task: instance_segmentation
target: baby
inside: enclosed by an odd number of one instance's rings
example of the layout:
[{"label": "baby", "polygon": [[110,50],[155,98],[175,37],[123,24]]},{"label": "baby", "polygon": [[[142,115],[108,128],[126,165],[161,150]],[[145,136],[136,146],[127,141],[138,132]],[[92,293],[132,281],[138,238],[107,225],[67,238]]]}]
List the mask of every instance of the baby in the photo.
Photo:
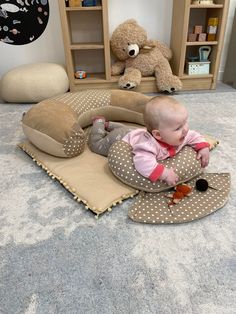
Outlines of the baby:
[{"label": "baby", "polygon": [[146,128],[141,128],[131,129],[119,123],[111,122],[106,122],[104,117],[98,117],[94,119],[93,126],[91,130],[89,141],[89,145],[92,151],[107,156],[110,147],[116,140],[122,140],[128,143],[132,146],[134,155],[133,159],[136,170],[143,176],[154,182],[161,180],[165,182],[169,185],[175,185],[178,181],[178,176],[172,168],[167,168],[157,161],[175,156],[184,146],[189,145],[197,151],[197,159],[201,159],[201,166],[206,167],[209,162],[209,145],[197,131],[189,130],[188,121],[188,114],[186,108],[180,103],[172,97],[168,96],[158,96],[151,99],[146,105],[144,116],[144,120]]}]

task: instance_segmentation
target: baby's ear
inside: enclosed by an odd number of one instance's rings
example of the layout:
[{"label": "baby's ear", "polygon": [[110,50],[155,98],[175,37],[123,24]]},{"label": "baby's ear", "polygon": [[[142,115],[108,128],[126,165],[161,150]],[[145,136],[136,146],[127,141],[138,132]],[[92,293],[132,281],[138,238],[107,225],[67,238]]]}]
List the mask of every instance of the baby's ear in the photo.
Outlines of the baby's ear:
[{"label": "baby's ear", "polygon": [[161,140],[161,138],[159,130],[155,129],[153,130],[151,131],[153,132],[151,132],[154,138],[158,140]]}]

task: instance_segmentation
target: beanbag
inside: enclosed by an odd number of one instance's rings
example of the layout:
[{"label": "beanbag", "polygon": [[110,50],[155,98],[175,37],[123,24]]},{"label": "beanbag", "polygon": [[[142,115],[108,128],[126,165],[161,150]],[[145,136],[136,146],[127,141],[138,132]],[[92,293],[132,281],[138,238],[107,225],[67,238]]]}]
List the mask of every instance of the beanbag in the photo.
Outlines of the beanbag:
[{"label": "beanbag", "polygon": [[4,101],[14,103],[35,103],[54,96],[67,92],[69,87],[69,82],[67,74],[63,66],[58,64],[50,63],[34,63],[20,66],[11,70],[2,76],[1,81],[1,89],[0,87],[1,96]]}]

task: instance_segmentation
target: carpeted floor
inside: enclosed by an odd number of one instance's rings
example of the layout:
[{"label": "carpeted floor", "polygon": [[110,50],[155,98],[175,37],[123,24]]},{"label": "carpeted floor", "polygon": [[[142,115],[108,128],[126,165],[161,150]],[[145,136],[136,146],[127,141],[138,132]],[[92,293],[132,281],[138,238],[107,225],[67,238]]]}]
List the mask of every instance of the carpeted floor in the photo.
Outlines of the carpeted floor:
[{"label": "carpeted floor", "polygon": [[20,124],[21,114],[32,106],[24,105],[0,104],[0,134],[1,138],[0,157],[1,180],[0,201],[0,314],[45,314],[58,313],[63,314],[110,313],[145,314],[151,313],[166,314],[236,314],[236,260],[235,256],[236,186],[235,166],[236,162],[236,92],[229,91],[212,93],[182,93],[174,97],[184,102],[189,110],[191,127],[220,139],[220,145],[212,152],[208,172],[230,172],[232,177],[232,187],[228,203],[216,213],[195,222],[178,225],[149,225],[134,223],[127,217],[128,209],[133,201],[129,199],[96,220],[90,211],[86,211],[83,205],[76,202],[68,192],[58,183],[52,180],[25,154],[15,146],[24,138]]}]

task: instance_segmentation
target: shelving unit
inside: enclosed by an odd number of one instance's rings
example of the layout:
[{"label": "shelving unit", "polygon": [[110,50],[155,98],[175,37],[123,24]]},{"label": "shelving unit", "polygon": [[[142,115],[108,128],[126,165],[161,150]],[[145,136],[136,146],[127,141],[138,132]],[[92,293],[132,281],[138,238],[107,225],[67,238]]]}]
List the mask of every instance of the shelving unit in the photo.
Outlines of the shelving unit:
[{"label": "shelving unit", "polygon": [[[70,83],[70,90],[74,91],[78,89],[93,88],[97,88],[95,84],[102,84],[111,81],[109,34],[108,29],[107,0],[100,0],[97,6],[85,7],[67,7],[65,0],[59,0],[59,4],[63,36],[67,70]],[[75,70],[81,70],[85,71],[87,75],[86,79],[75,79]]]},{"label": "shelving unit", "polygon": [[[227,17],[229,4],[229,0],[214,0],[215,5],[192,5],[190,0],[173,0],[173,9],[171,39],[170,47],[173,53],[173,57],[170,63],[174,74],[178,76],[183,84],[183,90],[206,89],[214,89],[216,85]],[[62,30],[64,43],[65,56],[71,91],[105,88],[108,89],[117,89],[119,76],[111,76],[111,65],[110,48],[108,24],[108,9],[107,4],[108,0],[98,0],[97,6],[87,7],[67,7],[64,0],[58,0],[59,2]],[[205,75],[188,75],[186,72],[186,60],[189,55],[198,54],[199,47],[206,45],[211,46],[210,62],[210,73]],[[208,17],[218,17],[219,22],[215,41],[193,42],[188,41],[188,34],[194,25],[203,25],[206,30]],[[135,91],[148,93],[153,92],[157,92],[155,77],[143,77],[141,83]],[[86,71],[87,75],[86,79],[76,79],[74,76],[76,69]]]},{"label": "shelving unit", "polygon": [[[107,0],[99,0],[98,5],[91,7],[67,7],[64,0],[58,0],[59,4],[64,46],[67,70],[70,83],[70,90],[73,91],[88,89],[97,89],[101,88],[112,89],[118,89],[118,84],[119,76],[111,76],[111,66],[110,47],[108,23],[108,15]],[[155,76],[151,77],[143,77],[140,86],[135,90],[139,92],[156,92],[157,90],[155,82]],[[74,75],[76,68],[86,71],[88,77],[84,79],[75,79]]]},{"label": "shelving unit", "polygon": [[[214,4],[202,5],[201,4],[195,5],[191,4],[191,0],[174,0],[173,5],[172,26],[170,47],[172,48],[173,56],[171,63],[173,73],[179,77],[183,84],[183,90],[206,89],[215,89],[216,85],[224,37],[224,36],[229,4],[229,0],[214,0]],[[201,75],[188,75],[186,69],[186,62],[189,56],[198,55],[199,47],[207,45],[212,49],[209,57],[210,63],[210,70],[209,74]],[[207,27],[208,19],[211,17],[217,17],[219,22],[217,27],[216,40],[214,41],[207,41],[201,42],[197,41],[191,42],[188,41],[188,35],[192,30],[195,25],[203,25],[205,32]]]}]

